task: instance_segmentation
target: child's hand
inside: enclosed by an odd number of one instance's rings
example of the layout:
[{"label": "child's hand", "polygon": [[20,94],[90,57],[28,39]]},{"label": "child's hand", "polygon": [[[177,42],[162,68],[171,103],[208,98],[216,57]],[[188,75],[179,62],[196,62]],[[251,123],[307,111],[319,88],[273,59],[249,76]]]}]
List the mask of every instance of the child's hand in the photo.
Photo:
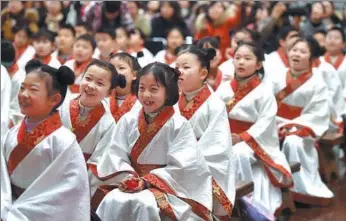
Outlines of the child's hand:
[{"label": "child's hand", "polygon": [[119,188],[120,191],[129,193],[133,193],[142,191],[145,187],[145,182],[141,178],[133,177],[130,177],[126,178],[120,183]]},{"label": "child's hand", "polygon": [[234,133],[231,134],[232,138],[232,144],[234,145],[242,141],[241,140],[241,139],[239,135]]}]

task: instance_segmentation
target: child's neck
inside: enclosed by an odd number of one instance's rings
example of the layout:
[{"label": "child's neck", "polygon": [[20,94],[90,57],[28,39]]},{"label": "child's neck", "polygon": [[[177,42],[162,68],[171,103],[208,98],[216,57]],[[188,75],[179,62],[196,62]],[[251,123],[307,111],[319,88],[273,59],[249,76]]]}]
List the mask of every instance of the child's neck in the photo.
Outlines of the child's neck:
[{"label": "child's neck", "polygon": [[332,57],[335,57],[340,55],[341,53],[342,55],[342,51],[328,51],[328,55]]},{"label": "child's neck", "polygon": [[296,70],[292,69],[291,71],[292,75],[297,77],[304,73],[308,72],[310,70],[308,69],[300,70]]},{"label": "child's neck", "polygon": [[29,117],[25,118],[25,122],[26,124],[31,126],[35,125],[35,126],[37,125],[50,116],[50,114],[47,114],[39,116],[35,117],[37,116],[34,117],[30,116],[32,117],[27,116]]},{"label": "child's neck", "polygon": [[72,53],[72,48],[63,48],[58,50],[58,55],[63,56],[71,55]]},{"label": "child's neck", "polygon": [[184,95],[186,100],[189,102],[190,101],[204,88],[205,84],[200,85],[197,89],[196,87],[193,91],[187,92],[183,92]]}]

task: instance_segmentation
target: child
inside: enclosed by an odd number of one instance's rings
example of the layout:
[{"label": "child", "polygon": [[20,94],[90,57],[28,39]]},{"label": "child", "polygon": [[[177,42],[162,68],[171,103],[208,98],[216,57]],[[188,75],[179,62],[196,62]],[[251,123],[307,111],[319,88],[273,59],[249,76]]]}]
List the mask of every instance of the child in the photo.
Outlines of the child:
[{"label": "child", "polygon": [[323,52],[325,52],[325,45],[326,31],[322,30],[318,30],[314,32],[313,38],[317,41]]},{"label": "child", "polygon": [[121,27],[116,28],[115,32],[117,45],[118,46],[118,50],[125,52],[127,52],[129,48],[129,36],[127,30],[126,31],[125,27],[119,26]]},{"label": "child", "polygon": [[173,63],[176,59],[175,51],[176,49],[184,44],[184,35],[182,30],[176,27],[171,29],[167,32],[166,38],[167,40],[167,48],[164,50],[158,52],[153,60],[163,63],[174,66]]},{"label": "child", "polygon": [[51,55],[54,49],[55,45],[54,46],[55,39],[54,34],[49,31],[45,29],[40,29],[33,37],[33,46],[35,49],[36,53],[34,57],[34,58],[39,60],[43,63],[47,65],[51,66],[55,68],[59,68],[61,65],[59,61]]},{"label": "child", "polygon": [[137,110],[142,107],[137,99],[134,86],[135,80],[136,82],[137,75],[141,68],[136,58],[124,52],[116,54],[112,54],[110,58],[110,63],[112,63],[116,69],[119,74],[125,76],[126,80],[126,85],[124,88],[118,87],[114,89],[112,93],[109,97],[109,103],[112,114],[117,123],[123,115],[131,110]]},{"label": "child", "polygon": [[221,219],[228,220],[232,213],[232,208],[234,204],[235,194],[235,183],[234,176],[235,172],[234,163],[231,145],[232,147],[230,132],[225,105],[220,99],[209,87],[205,82],[208,76],[212,61],[216,53],[214,49],[203,49],[196,46],[189,46],[180,50],[176,62],[176,67],[181,73],[178,82],[179,88],[182,93],[180,96],[178,104],[180,113],[189,121],[193,129],[198,142],[198,147],[202,152],[213,177],[213,194],[214,198],[213,209],[213,213]]},{"label": "child", "polygon": [[140,53],[140,50],[143,54],[143,56],[139,58],[137,58],[139,63],[141,67],[143,67],[150,63],[154,61],[154,57],[152,53],[146,48],[144,46],[145,40],[145,36],[141,30],[139,29],[134,29],[130,31],[129,30],[129,35],[130,49],[131,53],[130,53],[132,56],[136,56],[139,51]]},{"label": "child", "polygon": [[61,118],[64,126],[72,131],[75,135],[84,155],[85,161],[88,165],[95,164],[102,155],[107,145],[106,134],[115,128],[115,123],[107,105],[105,99],[109,94],[111,90],[120,85],[121,86],[126,84],[125,79],[118,77],[118,74],[112,64],[98,60],[93,60],[86,68],[80,84],[80,96],[70,101],[64,103],[60,111]]},{"label": "child", "polygon": [[91,29],[90,27],[87,23],[83,21],[79,21],[74,28],[76,33],[76,36],[74,37],[78,38],[82,35],[86,34],[90,34],[91,33]]},{"label": "child", "polygon": [[115,34],[114,30],[110,30],[103,28],[102,28],[96,32],[95,36],[96,44],[97,42],[97,47],[100,53],[98,54],[100,55],[92,56],[95,58],[104,61],[109,61],[109,57],[111,53],[117,53],[118,50],[115,38]]},{"label": "child", "polygon": [[87,34],[80,36],[75,42],[73,46],[73,59],[66,62],[64,65],[72,69],[75,74],[75,82],[71,87],[70,85],[69,90],[72,94],[70,96],[71,98],[75,98],[80,93],[79,88],[80,90],[80,84],[82,80],[83,74],[84,73],[86,68],[91,61],[92,60],[92,56],[96,47],[96,43],[93,37]]},{"label": "child", "polygon": [[322,181],[319,174],[318,154],[315,145],[317,140],[328,128],[328,123],[330,118],[330,114],[328,106],[327,89],[320,74],[312,70],[313,54],[314,48],[310,42],[303,39],[299,39],[293,43],[288,53],[290,68],[285,70],[285,72],[278,72],[273,82],[274,91],[278,105],[277,120],[279,130],[283,144],[282,149],[286,156],[288,162],[299,162],[301,165],[301,170],[293,175],[295,185],[292,190],[294,200],[302,203],[323,206],[329,205],[332,201],[334,195]]},{"label": "child", "polygon": [[275,119],[277,108],[274,96],[264,83],[261,82],[261,76],[264,72],[262,63],[264,59],[264,52],[257,46],[250,43],[243,43],[238,46],[235,52],[234,60],[235,70],[235,78],[231,81],[226,82],[221,85],[216,92],[226,104],[232,134],[233,151],[239,160],[239,169],[236,180],[245,181],[253,181],[254,185],[253,202],[261,204],[270,214],[280,213],[279,209],[283,201],[282,202],[281,187],[292,187],[293,183],[290,168],[284,155],[279,148],[279,142]]},{"label": "child", "polygon": [[223,76],[223,74],[219,68],[218,68],[220,64],[221,60],[221,56],[219,48],[219,39],[217,38],[211,37],[207,37],[198,41],[197,46],[201,48],[211,48],[215,50],[216,52],[216,56],[210,62],[210,71],[206,80],[207,83],[212,87],[215,92],[221,83]]},{"label": "child", "polygon": [[56,110],[64,100],[67,90],[67,85],[72,84],[74,80],[73,72],[68,68],[63,66],[58,69],[43,64],[38,60],[30,60],[25,67],[27,74],[18,95],[21,112],[26,116],[24,121],[10,131],[1,150],[3,158],[1,168],[1,182],[6,184],[1,186],[1,220],[71,220],[82,221],[90,219],[90,202],[87,172],[79,146],[73,134],[62,126],[59,114]]},{"label": "child", "polygon": [[326,53],[324,56],[324,60],[333,65],[336,70],[338,71],[342,86],[345,91],[346,87],[346,57],[343,52],[346,46],[346,38],[345,34],[342,29],[337,27],[332,27],[334,28],[329,29],[327,33],[326,40]]},{"label": "child", "polygon": [[[96,212],[103,221],[110,221],[115,219],[119,221],[136,220],[144,220],[159,221],[165,217],[175,220],[211,220],[210,211],[212,203],[211,188],[211,177],[206,164],[196,146],[196,140],[190,125],[182,116],[174,111],[173,105],[178,101],[179,95],[177,82],[178,74],[176,70],[164,64],[158,63],[152,63],[143,68],[139,74],[136,94],[143,107],[140,111],[130,112],[123,116],[120,120],[113,135],[114,144],[107,151],[95,169],[100,176],[107,178],[113,178],[112,184],[119,186],[107,194],[100,204]],[[100,187],[94,196],[102,197],[102,187]],[[191,185],[192,182],[198,185]]]},{"label": "child", "polygon": [[26,64],[35,54],[35,50],[33,46],[31,46],[31,38],[33,33],[32,32],[28,26],[20,26],[14,28],[14,34],[15,32],[14,38],[14,42],[13,42],[16,52],[16,56],[15,61],[19,68],[24,69],[24,68]]},{"label": "child", "polygon": [[59,31],[58,29],[58,34],[56,39],[57,43],[57,49],[52,55],[52,56],[57,58],[61,64],[63,64],[67,61],[72,59],[72,51],[76,33],[74,29],[71,25],[67,24],[63,24],[65,25],[61,25]]}]

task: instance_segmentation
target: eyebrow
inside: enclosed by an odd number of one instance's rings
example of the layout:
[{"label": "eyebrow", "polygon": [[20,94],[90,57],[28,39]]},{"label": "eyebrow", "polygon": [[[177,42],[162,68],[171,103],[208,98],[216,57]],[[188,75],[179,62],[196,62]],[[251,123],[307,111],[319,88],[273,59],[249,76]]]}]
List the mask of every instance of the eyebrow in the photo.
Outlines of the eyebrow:
[{"label": "eyebrow", "polygon": [[41,85],[38,83],[27,84],[23,82],[22,85],[23,86],[35,87],[39,87]]}]

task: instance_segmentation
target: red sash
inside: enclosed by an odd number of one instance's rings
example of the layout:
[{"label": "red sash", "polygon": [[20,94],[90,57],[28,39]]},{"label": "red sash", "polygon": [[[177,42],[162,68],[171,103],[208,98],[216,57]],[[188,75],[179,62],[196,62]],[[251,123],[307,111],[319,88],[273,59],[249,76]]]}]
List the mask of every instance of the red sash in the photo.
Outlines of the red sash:
[{"label": "red sash", "polygon": [[113,91],[110,97],[109,96],[110,102],[110,106],[111,112],[116,122],[118,122],[121,117],[126,113],[130,111],[134,105],[137,99],[136,95],[131,94],[127,96],[120,107],[118,105],[116,99],[116,93],[114,89]]},{"label": "red sash", "polygon": [[43,58],[39,58],[36,54],[35,56],[35,60],[36,59],[40,60],[43,64],[48,65],[50,62],[52,58],[51,55],[49,55]]},{"label": "red sash", "polygon": [[166,50],[164,57],[164,59],[166,63],[166,64],[170,65],[171,64],[175,61],[177,57],[173,55],[171,56],[168,55],[168,51]]},{"label": "red sash", "polygon": [[15,63],[9,67],[8,66],[8,70],[7,68],[9,74],[11,78],[13,78],[15,74],[16,74],[19,69],[18,65],[16,64],[18,63]]},{"label": "red sash", "polygon": [[[206,86],[204,86],[204,88],[189,102],[187,102],[185,98],[183,93],[180,95],[178,103],[181,114],[183,116],[188,120],[189,120],[204,102],[208,99],[211,94],[211,93],[208,87]],[[187,108],[187,105],[191,106],[191,108]],[[192,101],[192,106],[188,104],[191,104]]]},{"label": "red sash", "polygon": [[289,61],[284,49],[281,47],[277,50],[277,52],[278,54],[285,66],[286,67],[288,68],[289,66]]},{"label": "red sash", "polygon": [[57,58],[62,65],[66,62],[73,59],[72,55],[71,55],[65,59],[62,57],[58,55],[57,54]]},{"label": "red sash", "polygon": [[[76,79],[77,78],[82,74],[83,74],[87,66],[91,61],[93,59],[90,59],[78,65],[76,61],[74,61],[74,66],[73,70],[75,74]],[[71,93],[78,94],[80,93],[80,85],[76,84],[72,84],[74,85],[69,86]]]},{"label": "red sash", "polygon": [[213,83],[212,87],[215,92],[221,83],[222,79],[222,73],[220,69],[218,69],[215,79],[214,84]]},{"label": "red sash", "polygon": [[324,59],[329,63],[334,66],[334,67],[337,71],[339,67],[342,63],[345,57],[345,55],[344,54],[340,54],[337,59],[335,63],[334,64],[332,63],[330,55],[327,52],[324,56]]},{"label": "red sash", "polygon": [[22,55],[28,47],[28,44],[25,45],[25,46],[18,48],[20,47],[16,47],[14,44],[16,53],[15,60],[15,61],[19,61],[18,60]]},{"label": "red sash", "polygon": [[[77,141],[78,143],[82,141],[85,137],[99,121],[101,119],[105,112],[105,110],[101,102],[97,107],[96,107],[91,110],[84,118],[81,118],[80,113],[79,98],[75,98],[77,99],[72,100],[70,104],[70,116],[72,127],[72,132],[76,135]],[[91,154],[87,153],[83,153],[86,161],[90,158]]]},{"label": "red sash", "polygon": [[26,128],[25,123],[23,120],[18,132],[17,138],[18,142],[17,146],[13,149],[9,157],[8,164],[8,172],[10,177],[16,168],[21,162],[36,146],[38,144],[47,137],[55,131],[62,126],[59,113],[55,113],[49,117],[39,124],[34,130],[30,132],[25,131]]}]

